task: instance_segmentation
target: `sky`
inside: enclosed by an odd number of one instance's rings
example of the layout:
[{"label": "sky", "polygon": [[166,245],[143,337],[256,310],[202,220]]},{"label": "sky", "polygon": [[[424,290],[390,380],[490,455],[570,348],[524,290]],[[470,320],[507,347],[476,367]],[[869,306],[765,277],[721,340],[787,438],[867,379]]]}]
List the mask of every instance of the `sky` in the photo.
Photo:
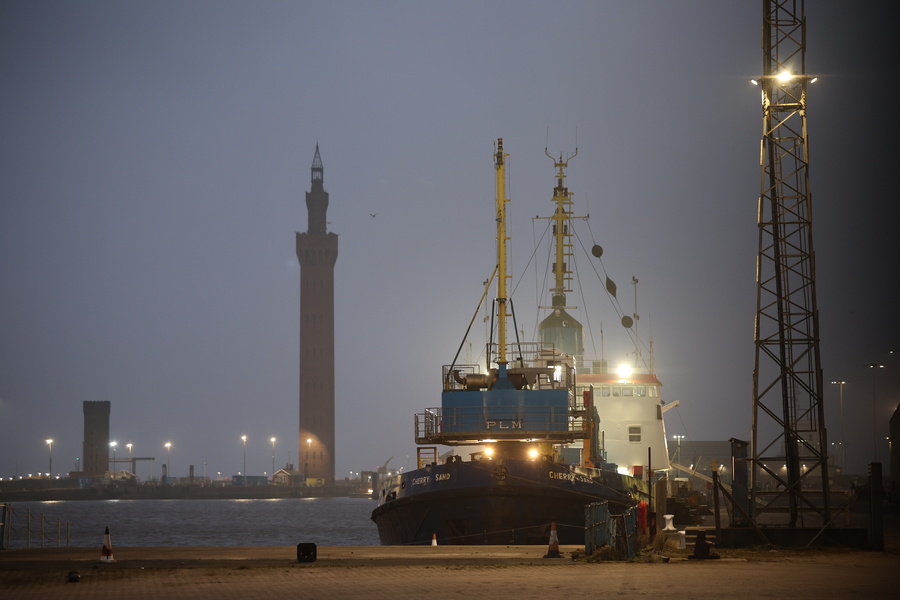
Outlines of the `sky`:
[{"label": "sky", "polygon": [[[83,438],[82,402],[109,400],[111,439],[157,461],[138,464],[140,478],[158,477],[170,441],[171,476],[233,474],[242,470],[245,434],[247,473],[260,474],[276,469],[298,459],[299,274],[294,233],[307,230],[305,199],[316,144],[320,149],[329,199],[328,228],[340,237],[335,269],[337,478],[383,465],[411,468],[415,463],[413,414],[440,404],[441,366],[451,362],[495,263],[493,143],[504,138],[517,318],[529,339],[534,332],[537,294],[530,257],[542,226],[531,217],[550,215],[555,173],[547,155],[573,154],[567,180],[578,213],[592,217],[583,242],[603,246],[603,267],[618,285],[620,303],[632,312],[636,277],[640,337],[652,340],[664,401],[681,403],[666,415],[668,433],[698,440],[750,439],[761,115],[759,90],[748,81],[762,72],[760,2],[664,1],[455,2],[19,1],[6,0],[0,11],[0,477],[47,471],[51,437],[54,473],[74,471]],[[889,6],[850,9],[844,1],[807,2],[807,73],[820,76],[809,92],[808,116],[813,226],[828,441],[843,442],[850,472],[864,473],[866,462],[887,459],[888,420],[900,402],[900,348],[896,191],[892,186],[897,128],[888,78],[898,47]],[[616,361],[632,350],[605,295],[584,296],[593,327],[603,324],[603,354]]]}]

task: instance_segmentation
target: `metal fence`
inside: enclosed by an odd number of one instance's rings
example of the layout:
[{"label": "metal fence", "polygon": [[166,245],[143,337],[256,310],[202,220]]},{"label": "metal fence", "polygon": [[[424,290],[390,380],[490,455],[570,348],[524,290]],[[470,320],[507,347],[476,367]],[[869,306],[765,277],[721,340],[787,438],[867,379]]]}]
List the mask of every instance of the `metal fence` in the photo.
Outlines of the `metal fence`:
[{"label": "metal fence", "polygon": [[0,504],[0,549],[9,549],[14,547],[27,548],[64,547],[68,548],[70,544],[70,522],[59,518],[49,518],[43,513],[36,515],[32,513],[31,509],[26,509],[24,514],[17,513],[11,504]]},{"label": "metal fence", "polygon": [[628,509],[622,514],[610,514],[607,501],[603,501],[586,505],[585,510],[585,552],[589,555],[599,548],[606,547],[614,548],[618,555],[629,560],[635,556],[636,537],[637,531],[636,515],[634,509]]}]

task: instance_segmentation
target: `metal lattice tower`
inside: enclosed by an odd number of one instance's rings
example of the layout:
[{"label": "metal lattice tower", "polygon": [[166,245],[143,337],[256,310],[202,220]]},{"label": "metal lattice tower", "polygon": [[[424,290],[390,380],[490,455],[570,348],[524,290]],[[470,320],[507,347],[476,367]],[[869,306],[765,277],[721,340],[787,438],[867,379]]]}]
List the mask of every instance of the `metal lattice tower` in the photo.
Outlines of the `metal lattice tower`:
[{"label": "metal lattice tower", "polygon": [[757,524],[796,527],[822,526],[830,522],[826,435],[823,408],[823,384],[819,348],[819,331],[815,287],[815,266],[812,236],[812,206],[809,188],[809,160],[806,106],[808,84],[814,80],[805,71],[805,21],[803,0],[763,0],[763,31],[764,73],[758,83],[762,89],[761,189],[758,208],[759,252],[757,262],[757,310],[755,322],[756,357],[753,378],[752,453],[750,515]]}]

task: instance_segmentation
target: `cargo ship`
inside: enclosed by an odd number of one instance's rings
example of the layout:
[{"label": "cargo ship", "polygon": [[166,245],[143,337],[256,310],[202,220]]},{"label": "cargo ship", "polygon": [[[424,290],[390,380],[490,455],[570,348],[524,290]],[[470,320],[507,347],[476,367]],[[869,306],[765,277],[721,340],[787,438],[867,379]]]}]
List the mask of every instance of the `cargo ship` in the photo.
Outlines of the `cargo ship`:
[{"label": "cargo ship", "polygon": [[[562,544],[584,544],[585,505],[606,500],[614,513],[649,500],[652,469],[666,469],[668,464],[659,381],[653,373],[613,372],[606,361],[584,361],[582,325],[570,315],[565,295],[572,288],[572,197],[564,183],[569,158],[553,158],[557,179],[552,227],[554,248],[552,306],[539,326],[539,342],[507,341],[508,321],[514,316],[507,288],[507,206],[503,142],[498,138],[493,156],[496,175],[497,264],[485,287],[482,303],[496,281],[496,294],[491,311],[492,327],[483,365],[452,363],[443,367],[441,405],[414,415],[418,468],[382,477],[375,489],[377,504],[372,514],[382,544],[547,544],[552,523]],[[623,326],[632,327],[631,317],[623,316]],[[439,453],[438,446],[451,447],[449,452]]]}]

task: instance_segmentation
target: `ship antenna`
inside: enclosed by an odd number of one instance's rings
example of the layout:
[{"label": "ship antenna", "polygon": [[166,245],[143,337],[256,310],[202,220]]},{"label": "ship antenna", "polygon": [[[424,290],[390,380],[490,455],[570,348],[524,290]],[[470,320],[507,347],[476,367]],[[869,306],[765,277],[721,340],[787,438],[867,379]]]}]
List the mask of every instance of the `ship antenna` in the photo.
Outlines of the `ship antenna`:
[{"label": "ship antenna", "polygon": [[640,351],[638,329],[638,321],[639,319],[638,310],[637,289],[639,280],[633,276],[632,281],[634,288],[634,315],[635,347],[635,366],[637,369],[640,365]]}]

